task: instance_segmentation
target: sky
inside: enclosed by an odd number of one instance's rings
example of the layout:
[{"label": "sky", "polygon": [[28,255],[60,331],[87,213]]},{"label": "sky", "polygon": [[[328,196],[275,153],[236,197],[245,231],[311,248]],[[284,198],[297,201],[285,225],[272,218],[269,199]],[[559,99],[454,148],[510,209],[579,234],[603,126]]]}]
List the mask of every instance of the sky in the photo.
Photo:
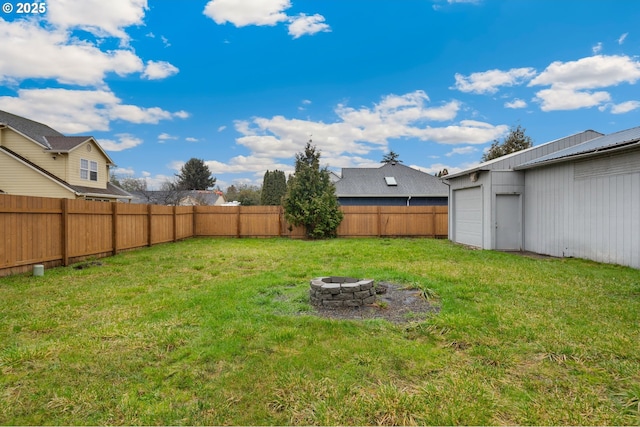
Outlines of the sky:
[{"label": "sky", "polygon": [[295,157],[309,140],[321,152],[321,163],[336,172],[347,167],[378,167],[383,156],[393,150],[404,164],[434,174],[445,168],[451,173],[475,166],[493,141],[502,139],[513,126],[521,125],[537,145],[590,129],[606,134],[640,125],[640,3],[635,0],[332,0],[48,0],[34,4],[7,0],[0,11],[0,109],[41,122],[67,135],[93,135],[118,166],[113,171],[120,177],[145,178],[152,189],[173,178],[187,160],[194,157],[205,161],[222,190],[233,184],[261,185],[265,170],[293,171]]}]

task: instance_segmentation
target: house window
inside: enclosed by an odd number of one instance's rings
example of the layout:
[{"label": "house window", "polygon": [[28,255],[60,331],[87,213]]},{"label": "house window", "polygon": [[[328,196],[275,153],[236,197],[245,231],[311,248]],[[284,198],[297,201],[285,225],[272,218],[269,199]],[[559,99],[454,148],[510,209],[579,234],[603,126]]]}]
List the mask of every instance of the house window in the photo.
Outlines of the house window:
[{"label": "house window", "polygon": [[81,159],[80,163],[80,178],[85,180],[98,181],[98,169],[97,162],[93,161],[90,161],[86,159]]},{"label": "house window", "polygon": [[384,178],[387,185],[388,186],[397,186],[397,182],[395,178],[396,177],[385,176]]}]

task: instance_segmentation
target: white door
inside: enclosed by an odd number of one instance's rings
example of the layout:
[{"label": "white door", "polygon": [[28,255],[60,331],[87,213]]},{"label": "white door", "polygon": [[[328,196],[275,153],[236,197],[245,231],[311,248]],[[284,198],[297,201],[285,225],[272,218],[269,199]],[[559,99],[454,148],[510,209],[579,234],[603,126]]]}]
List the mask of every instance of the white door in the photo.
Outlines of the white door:
[{"label": "white door", "polygon": [[521,209],[520,194],[498,194],[496,197],[496,222],[495,226],[496,234],[496,249],[501,250],[522,250]]},{"label": "white door", "polygon": [[482,187],[474,187],[465,189],[453,190],[453,214],[454,240],[455,242],[477,247],[482,247]]}]

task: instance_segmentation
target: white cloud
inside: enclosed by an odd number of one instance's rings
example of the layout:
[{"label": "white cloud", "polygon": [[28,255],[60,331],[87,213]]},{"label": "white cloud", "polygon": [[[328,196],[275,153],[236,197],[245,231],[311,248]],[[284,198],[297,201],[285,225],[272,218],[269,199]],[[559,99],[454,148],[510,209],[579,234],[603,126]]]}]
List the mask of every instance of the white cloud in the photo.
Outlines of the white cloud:
[{"label": "white cloud", "polygon": [[225,131],[224,130],[228,127],[224,125],[223,125],[221,126],[219,126],[217,130],[219,132]]},{"label": "white cloud", "polygon": [[143,63],[131,50],[123,49],[103,52],[91,43],[73,38],[66,31],[42,29],[36,21],[21,21],[7,22],[0,18],[0,40],[11,40],[11,43],[0,43],[0,81],[22,80],[30,78],[40,78],[53,79],[65,84],[90,85],[96,86],[102,84],[106,74],[112,72],[122,76],[142,71]]},{"label": "white cloud", "polygon": [[331,30],[328,24],[324,23],[325,19],[322,15],[316,14],[309,16],[301,13],[298,17],[292,18],[288,27],[288,33],[296,39],[304,35],[312,35],[321,32],[330,32]]},{"label": "white cloud", "polygon": [[192,137],[189,137],[185,138],[185,141],[190,142],[198,142],[200,141],[196,138]]},{"label": "white cloud", "polygon": [[172,118],[173,114],[158,107],[145,108],[134,105],[118,104],[109,105],[109,113],[108,117],[112,119],[118,119],[138,124],[156,124],[163,120],[168,120]]},{"label": "white cloud", "polygon": [[479,150],[475,147],[471,146],[468,146],[464,147],[457,147],[455,148],[450,152],[445,155],[448,157],[450,157],[454,155],[461,155],[474,153],[478,151]]},{"label": "white cloud", "polygon": [[122,151],[128,149],[133,148],[143,143],[143,140],[132,135],[128,134],[117,134],[118,140],[117,142],[112,140],[104,139],[99,141],[100,145],[107,151]]},{"label": "white cloud", "polygon": [[114,174],[118,176],[132,176],[135,174],[135,170],[131,168],[127,168],[119,167],[114,170],[113,171]]},{"label": "white cloud", "polygon": [[454,88],[463,92],[470,93],[484,94],[487,93],[491,94],[496,93],[501,86],[512,86],[521,84],[535,75],[535,69],[531,68],[516,68],[506,71],[496,69],[483,72],[472,73],[469,77],[458,73],[455,74],[456,83]]},{"label": "white cloud", "polygon": [[292,6],[290,0],[211,0],[206,4],[203,14],[221,25],[229,22],[237,27],[242,27],[250,25],[263,26],[274,26],[283,22],[288,22],[288,33],[295,39],[305,35],[311,35],[321,32],[330,32],[330,26],[324,22],[324,16],[317,14],[309,15],[302,13],[296,16],[289,16],[284,12]]},{"label": "white cloud", "polygon": [[179,138],[176,136],[174,136],[167,133],[162,133],[156,138],[160,141],[176,140]]},{"label": "white cloud", "polygon": [[598,42],[597,44],[592,47],[592,52],[595,54],[599,54],[602,50],[603,47],[602,42]]},{"label": "white cloud", "polygon": [[553,88],[538,91],[534,100],[540,103],[542,111],[571,110],[593,107],[609,101],[611,98],[609,93],[604,91],[592,92],[561,88]]},{"label": "white cloud", "polygon": [[611,97],[607,91],[589,91],[589,89],[598,89],[625,83],[634,84],[640,77],[640,63],[627,56],[611,56],[597,55],[565,63],[558,61],[552,63],[540,74],[529,82],[529,86],[544,85],[550,85],[550,88],[537,92],[535,100],[541,103],[542,111],[569,110],[597,106],[610,101]]},{"label": "white cloud", "polygon": [[611,108],[611,113],[616,114],[623,114],[637,109],[640,108],[640,101],[634,101],[636,100],[632,101],[629,101],[614,105]]},{"label": "white cloud", "polygon": [[446,126],[432,126],[428,123],[454,120],[460,108],[458,100],[434,107],[428,105],[429,98],[422,90],[401,95],[390,95],[383,97],[379,103],[369,107],[354,108],[340,104],[334,109],[339,119],[332,123],[317,122],[276,116],[270,118],[256,117],[249,121],[243,120],[235,122],[235,128],[241,135],[235,142],[251,151],[249,155],[234,157],[228,164],[212,161],[209,167],[221,173],[239,173],[247,170],[262,173],[269,168],[286,168],[276,159],[290,159],[292,154],[301,150],[310,138],[321,152],[323,162],[334,167],[350,167],[356,161],[359,166],[372,161],[363,157],[373,151],[387,151],[389,139],[415,138],[441,144],[482,144],[502,136],[509,128],[505,125],[495,126],[484,122],[468,120]]},{"label": "white cloud", "polygon": [[523,100],[519,99],[514,99],[513,101],[509,102],[505,102],[504,106],[507,108],[516,109],[525,108],[527,107],[527,103]]},{"label": "white cloud", "polygon": [[145,180],[147,184],[147,188],[150,190],[160,190],[164,184],[168,182],[172,182],[175,180],[175,176],[171,175],[157,174],[154,177],[150,172],[143,171],[141,174]]},{"label": "white cloud", "polygon": [[173,115],[178,118],[183,119],[189,118],[191,114],[186,111],[182,110],[179,111],[174,113]]},{"label": "white cloud", "polygon": [[80,28],[100,37],[110,36],[120,38],[126,43],[129,39],[124,28],[134,25],[142,25],[146,10],[148,9],[147,0],[111,0],[107,1],[101,0],[47,0],[47,20],[55,26],[62,29],[75,28]]},{"label": "white cloud", "polygon": [[151,60],[146,62],[147,63],[142,76],[150,80],[164,79],[165,78],[178,73],[179,69],[173,65],[168,62],[164,61],[155,61]]},{"label": "white cloud", "polygon": [[0,109],[44,123],[63,133],[75,134],[96,131],[108,131],[111,120],[121,120],[133,123],[146,123],[155,124],[163,120],[169,120],[175,117],[181,117],[176,113],[172,113],[158,107],[144,108],[138,106],[125,104],[109,90],[73,90],[53,88],[49,89],[19,89],[17,97],[6,96],[0,97]]},{"label": "white cloud", "polygon": [[580,59],[576,61],[564,62],[557,61],[552,63],[541,73],[529,82],[529,86],[544,85],[550,85],[558,87],[576,89],[587,89],[600,88],[617,85],[621,83],[635,83],[640,77],[640,63],[627,56],[614,56],[597,55]]},{"label": "white cloud", "polygon": [[628,35],[628,33],[625,33],[621,35],[617,41],[619,45],[622,45],[627,37]]},{"label": "white cloud", "polygon": [[[282,163],[290,160],[293,153],[301,151],[310,138],[321,153],[321,162],[333,169],[347,167],[377,167],[380,163],[364,157],[373,151],[387,152],[389,139],[417,138],[422,141],[443,144],[483,144],[504,135],[509,129],[506,125],[495,126],[481,121],[464,120],[444,126],[434,126],[433,123],[450,122],[455,119],[461,106],[460,102],[454,100],[438,106],[429,106],[429,97],[421,90],[401,95],[392,94],[381,98],[380,102],[369,107],[354,108],[341,104],[335,107],[336,121],[329,123],[287,118],[283,116],[257,117],[250,120],[238,120],[233,124],[240,135],[235,142],[249,150],[249,154],[234,157],[225,163],[215,160],[205,162],[214,173],[239,173],[252,172],[261,180],[265,170],[277,168],[288,173],[293,172],[292,166]],[[461,153],[472,152],[474,148],[464,147],[455,151]],[[182,163],[174,162],[173,166],[177,171]]]},{"label": "white cloud", "polygon": [[237,27],[241,27],[249,25],[265,26],[273,26],[280,22],[287,21],[288,17],[284,11],[292,6],[289,0],[211,0],[206,5],[203,13],[219,24],[231,23]]}]

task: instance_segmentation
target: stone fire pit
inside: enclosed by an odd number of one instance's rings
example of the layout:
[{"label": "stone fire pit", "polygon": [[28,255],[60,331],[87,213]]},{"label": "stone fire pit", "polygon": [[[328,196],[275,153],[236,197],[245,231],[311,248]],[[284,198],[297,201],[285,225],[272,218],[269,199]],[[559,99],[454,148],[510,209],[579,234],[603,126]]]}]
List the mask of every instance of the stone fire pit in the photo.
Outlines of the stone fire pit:
[{"label": "stone fire pit", "polygon": [[373,279],[359,279],[347,277],[335,276],[312,278],[310,284],[310,303],[316,307],[331,308],[358,307],[376,302],[376,293]]}]

